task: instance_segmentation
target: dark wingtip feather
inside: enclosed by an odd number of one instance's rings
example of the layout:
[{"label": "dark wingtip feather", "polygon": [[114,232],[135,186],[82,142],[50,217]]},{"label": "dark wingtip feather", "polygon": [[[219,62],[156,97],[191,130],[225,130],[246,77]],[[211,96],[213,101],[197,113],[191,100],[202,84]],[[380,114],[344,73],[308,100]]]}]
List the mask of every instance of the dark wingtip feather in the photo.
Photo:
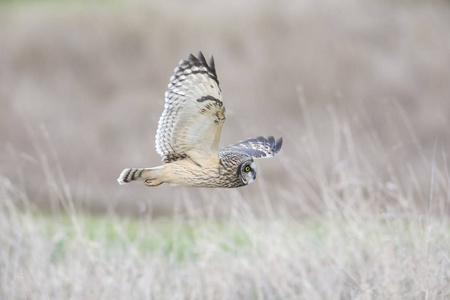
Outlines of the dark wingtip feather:
[{"label": "dark wingtip feather", "polygon": [[283,141],[283,139],[281,136],[277,141],[275,147],[275,148],[274,154],[277,154],[281,149]]},{"label": "dark wingtip feather", "polygon": [[271,154],[274,153],[275,142],[275,138],[273,136],[269,136],[267,139],[268,142],[270,146],[270,148],[268,152]]},{"label": "dark wingtip feather", "polygon": [[199,61],[191,52],[188,56],[187,60],[190,64],[195,65],[199,65]]},{"label": "dark wingtip feather", "polygon": [[208,67],[208,65],[202,52],[200,50],[198,53],[198,59],[201,64]]},{"label": "dark wingtip feather", "polygon": [[213,55],[211,54],[209,58],[209,65],[212,70],[213,70],[213,71],[215,75],[215,64]]}]

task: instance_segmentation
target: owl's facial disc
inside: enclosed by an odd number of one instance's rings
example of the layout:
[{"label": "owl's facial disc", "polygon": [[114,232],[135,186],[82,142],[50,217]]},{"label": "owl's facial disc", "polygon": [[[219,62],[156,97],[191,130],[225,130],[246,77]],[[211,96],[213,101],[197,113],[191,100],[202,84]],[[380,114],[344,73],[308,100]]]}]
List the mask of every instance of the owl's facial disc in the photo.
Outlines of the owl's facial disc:
[{"label": "owl's facial disc", "polygon": [[248,184],[254,181],[256,177],[256,165],[253,161],[250,161],[246,162],[241,165],[239,175],[242,182],[243,183],[247,185]]}]

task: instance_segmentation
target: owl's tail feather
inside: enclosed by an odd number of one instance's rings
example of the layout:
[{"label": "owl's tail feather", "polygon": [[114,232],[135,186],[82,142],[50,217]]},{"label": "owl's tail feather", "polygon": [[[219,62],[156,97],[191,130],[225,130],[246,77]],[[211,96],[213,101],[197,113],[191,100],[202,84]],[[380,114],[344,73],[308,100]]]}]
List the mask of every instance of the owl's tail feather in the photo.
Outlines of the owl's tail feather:
[{"label": "owl's tail feather", "polygon": [[158,177],[160,172],[161,167],[157,167],[155,168],[130,168],[124,169],[117,180],[119,184],[124,185],[122,184],[128,183],[132,181],[140,180],[144,181],[144,184],[148,186],[155,186],[159,185],[163,183]]}]

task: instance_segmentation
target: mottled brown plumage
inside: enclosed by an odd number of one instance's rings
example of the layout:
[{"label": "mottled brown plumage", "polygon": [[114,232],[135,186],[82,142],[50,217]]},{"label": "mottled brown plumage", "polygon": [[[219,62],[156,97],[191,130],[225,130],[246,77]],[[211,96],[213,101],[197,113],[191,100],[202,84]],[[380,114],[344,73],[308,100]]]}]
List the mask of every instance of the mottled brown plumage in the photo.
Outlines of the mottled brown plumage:
[{"label": "mottled brown plumage", "polygon": [[225,109],[222,100],[222,95],[216,73],[213,57],[211,56],[208,64],[200,51],[197,58],[190,54],[186,60],[182,60],[170,80],[165,97],[165,108],[159,122],[156,137],[156,149],[162,158],[163,165],[153,168],[133,168],[123,170],[118,179],[120,185],[135,180],[142,180],[147,186],[155,186],[165,183],[182,186],[195,187],[218,187],[229,188],[243,186],[255,180],[256,176],[256,167],[253,159],[273,156],[278,153],[282,145],[282,137],[277,141],[272,137],[266,138],[260,137],[239,142],[219,150],[219,143],[222,126],[226,118]]}]

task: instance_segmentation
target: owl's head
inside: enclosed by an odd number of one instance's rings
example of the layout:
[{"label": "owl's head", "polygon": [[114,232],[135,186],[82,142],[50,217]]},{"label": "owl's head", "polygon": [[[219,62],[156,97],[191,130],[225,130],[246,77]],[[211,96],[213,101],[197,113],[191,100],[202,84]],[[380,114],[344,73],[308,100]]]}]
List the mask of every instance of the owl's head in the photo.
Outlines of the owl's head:
[{"label": "owl's head", "polygon": [[249,159],[249,160],[243,162],[238,169],[238,174],[241,181],[244,185],[246,185],[254,181],[256,177],[256,172],[257,172],[256,168],[256,164],[254,163],[253,159]]}]

